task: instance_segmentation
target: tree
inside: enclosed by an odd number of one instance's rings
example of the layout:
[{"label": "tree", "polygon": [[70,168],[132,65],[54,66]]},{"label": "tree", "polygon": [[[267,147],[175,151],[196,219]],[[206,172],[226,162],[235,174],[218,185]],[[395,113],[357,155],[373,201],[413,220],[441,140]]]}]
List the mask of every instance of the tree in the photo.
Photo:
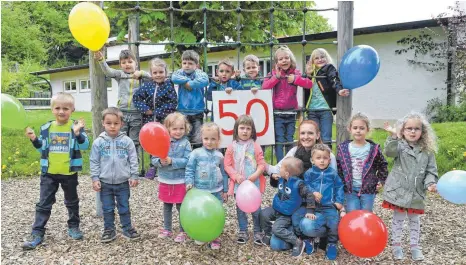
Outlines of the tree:
[{"label": "tree", "polygon": [[[460,103],[465,101],[466,71],[466,14],[460,3],[456,2],[455,6],[450,6],[449,9],[453,12],[453,16],[447,17],[447,13],[439,14],[436,19],[443,32],[446,37],[442,37],[433,30],[429,29],[422,30],[418,35],[409,35],[399,40],[397,43],[406,47],[395,51],[396,54],[405,54],[410,51],[414,51],[414,57],[406,60],[411,64],[424,67],[428,71],[432,72],[437,71],[446,70],[451,72],[451,79],[444,82],[446,86],[442,89],[447,89],[447,104],[455,105],[455,101]],[[434,111],[428,109],[435,108],[435,106],[443,104],[444,100],[434,99],[430,104],[427,111]],[[434,61],[423,60],[426,56]]]},{"label": "tree", "polygon": [[[275,8],[273,24],[274,23],[273,36],[270,36],[270,13],[271,1],[207,1],[205,6],[209,9],[220,10],[235,10],[239,3],[242,10],[266,10],[266,12],[240,12],[241,36],[241,42],[265,43],[274,38],[302,34],[303,18],[303,12],[278,11],[278,8],[301,10],[305,7],[315,7],[314,1],[301,2],[281,1],[273,2]],[[161,11],[153,11],[149,9],[162,9],[171,7],[168,1],[141,2],[140,23],[141,39],[153,42],[167,42],[170,38],[170,14],[169,10]],[[173,12],[173,41],[177,43],[188,43],[201,42],[204,38],[203,12],[201,10],[194,12],[183,12],[177,11]],[[217,43],[237,41],[237,12],[217,12],[207,11],[207,42],[212,43]],[[128,16],[135,11],[123,11],[122,9],[130,9],[135,7],[136,2],[105,2],[106,12],[110,18],[116,20],[116,26],[120,28],[117,39],[122,40],[127,33]],[[331,28],[326,19],[315,12],[306,12],[306,34],[330,31]],[[174,1],[172,6],[176,9],[191,10],[204,8],[204,2],[188,1]],[[188,48],[201,51],[200,46],[176,46],[178,52]],[[260,48],[243,47],[243,50],[258,49]],[[167,52],[171,50],[170,46],[166,45]]]}]

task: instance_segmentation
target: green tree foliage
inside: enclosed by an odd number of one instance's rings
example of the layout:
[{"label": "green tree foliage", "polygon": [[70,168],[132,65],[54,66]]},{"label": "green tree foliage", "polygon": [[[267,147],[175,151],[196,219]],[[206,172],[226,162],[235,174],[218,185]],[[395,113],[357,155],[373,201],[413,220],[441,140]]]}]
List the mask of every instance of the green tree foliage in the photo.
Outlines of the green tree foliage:
[{"label": "green tree foliage", "polygon": [[[210,10],[236,10],[239,2],[242,11],[240,15],[241,35],[240,42],[264,43],[279,37],[302,34],[304,12],[285,11],[280,9],[297,9],[301,10],[305,7],[311,8],[316,5],[311,1],[302,2],[280,1],[273,2],[275,9],[273,16],[273,34],[270,36],[270,15],[269,10],[271,6],[271,1],[242,1],[238,2],[228,1],[206,1],[207,13],[206,41],[210,43],[217,43],[238,41],[236,28],[238,16],[237,12],[215,12]],[[177,43],[190,43],[199,42],[204,39],[204,16],[201,10],[205,2],[189,1],[173,2],[173,8],[188,11],[173,11],[173,41]],[[153,42],[161,42],[170,40],[171,36],[170,29],[170,14],[169,10],[155,11],[150,9],[168,9],[170,5],[168,1],[155,1],[153,2],[140,2],[140,31],[142,40],[149,40]],[[127,33],[128,16],[136,11],[125,11],[121,9],[130,9],[136,6],[136,2],[105,2],[106,12],[111,19],[116,19],[116,24],[120,29],[118,36],[121,41]],[[330,31],[331,28],[326,19],[315,12],[309,12],[305,13],[306,19],[306,34]],[[180,51],[187,48],[200,50],[199,46],[190,46],[177,46]],[[266,12],[247,12],[247,10],[263,10]],[[188,12],[197,8],[197,12]],[[171,47],[167,46],[168,52]]]}]

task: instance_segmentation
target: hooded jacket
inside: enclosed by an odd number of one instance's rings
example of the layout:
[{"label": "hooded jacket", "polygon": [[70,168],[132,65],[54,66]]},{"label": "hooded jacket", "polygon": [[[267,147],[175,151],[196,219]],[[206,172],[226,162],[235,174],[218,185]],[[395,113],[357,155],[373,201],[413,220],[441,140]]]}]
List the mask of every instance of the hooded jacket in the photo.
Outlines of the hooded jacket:
[{"label": "hooded jacket", "polygon": [[126,182],[130,177],[133,179],[138,179],[138,158],[135,146],[132,140],[124,133],[120,133],[114,138],[110,137],[106,132],[102,132],[99,136],[93,143],[90,158],[90,165],[91,177],[93,181],[99,180],[102,182],[109,184],[120,184]]}]

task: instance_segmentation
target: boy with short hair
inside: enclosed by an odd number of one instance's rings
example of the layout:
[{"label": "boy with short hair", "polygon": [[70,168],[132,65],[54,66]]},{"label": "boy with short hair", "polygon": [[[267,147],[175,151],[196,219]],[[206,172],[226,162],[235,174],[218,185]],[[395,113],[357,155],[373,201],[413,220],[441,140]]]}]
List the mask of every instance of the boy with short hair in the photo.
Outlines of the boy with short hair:
[{"label": "boy with short hair", "polygon": [[137,65],[136,58],[130,50],[121,50],[119,57],[120,66],[121,70],[117,70],[109,67],[100,51],[94,53],[94,57],[98,62],[106,76],[113,78],[118,82],[118,98],[117,107],[122,111],[124,124],[121,129],[124,132],[132,139],[136,147],[139,148],[139,135],[142,125],[142,117],[140,112],[132,102],[133,95],[140,86],[140,81],[138,80],[140,77],[149,79],[151,78],[150,74],[144,71],[137,71],[136,68]]},{"label": "boy with short hair", "polygon": [[345,215],[345,210],[343,206],[344,200],[344,186],[336,170],[329,166],[331,149],[326,144],[315,144],[311,152],[311,159],[313,167],[306,171],[304,175],[304,181],[314,195],[316,202],[315,214],[312,214],[307,221],[308,225],[301,225],[301,229],[303,234],[310,237],[307,252],[309,254],[315,251],[315,238],[324,237],[328,237],[328,244],[326,250],[326,257],[330,260],[335,260],[337,256],[338,229],[339,217]]},{"label": "boy with short hair", "polygon": [[130,239],[136,239],[140,236],[132,226],[129,204],[130,192],[130,186],[135,188],[138,184],[138,161],[136,149],[132,140],[124,133],[120,132],[123,122],[123,113],[118,109],[114,107],[106,108],[102,113],[102,122],[105,129],[93,143],[90,158],[90,166],[93,190],[100,191],[100,198],[102,202],[104,219],[104,231],[100,242],[108,242],[112,241],[116,238],[114,209],[116,200],[124,237]]},{"label": "boy with short hair", "polygon": [[185,50],[182,55],[182,68],[174,72],[171,78],[174,84],[179,85],[178,92],[178,106],[177,110],[186,116],[188,120],[192,125],[192,129],[188,136],[191,143],[196,142],[196,138],[203,123],[205,105],[204,98],[204,89],[209,83],[208,75],[198,68],[199,66],[199,56],[194,50]]},{"label": "boy with short hair", "polygon": [[80,221],[79,212],[79,200],[77,192],[78,178],[77,172],[82,170],[82,156],[79,150],[86,150],[89,146],[89,140],[84,130],[85,123],[82,119],[75,121],[70,119],[71,114],[75,111],[74,102],[74,98],[69,94],[60,92],[54,95],[51,100],[52,113],[56,116],[54,121],[50,121],[41,126],[39,138],[30,127],[26,128],[26,135],[31,141],[33,145],[41,154],[40,164],[41,166],[40,189],[40,198],[36,206],[35,220],[32,229],[31,238],[26,242],[22,246],[24,250],[29,250],[34,249],[43,242],[44,238],[46,224],[50,217],[52,206],[55,202],[55,195],[60,184],[64,192],[65,204],[68,211],[68,235],[72,238],[76,240],[82,239],[83,235],[79,228]]},{"label": "boy with short hair", "polygon": [[[279,189],[273,200],[272,207],[265,208],[261,211],[260,218],[261,227],[265,234],[262,239],[263,245],[270,245],[270,242],[272,233],[281,240],[293,245],[292,256],[299,256],[303,253],[305,246],[304,242],[295,235],[293,231],[287,230],[292,224],[291,216],[301,205],[304,201],[307,210],[306,217],[308,218],[314,213],[315,203],[314,196],[302,180],[298,176],[303,172],[303,163],[300,159],[293,157],[288,157],[283,160],[280,170]],[[272,221],[275,221],[272,226]]]},{"label": "boy with short hair", "polygon": [[[240,77],[240,83],[243,90],[250,90],[254,93],[261,89],[262,83],[260,72],[260,67],[259,58],[256,56],[251,54],[244,57],[243,62],[243,71],[246,73]],[[240,76],[240,71],[236,71],[236,76]]]}]

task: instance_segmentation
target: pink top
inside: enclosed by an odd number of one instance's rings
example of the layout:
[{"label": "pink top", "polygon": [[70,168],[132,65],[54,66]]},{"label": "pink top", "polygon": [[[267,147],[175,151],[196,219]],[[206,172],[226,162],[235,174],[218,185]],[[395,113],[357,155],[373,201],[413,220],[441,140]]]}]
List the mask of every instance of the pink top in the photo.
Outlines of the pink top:
[{"label": "pink top", "polygon": [[[275,110],[293,110],[298,108],[297,93],[297,86],[304,87],[302,88],[308,89],[312,88],[313,84],[311,79],[302,77],[299,70],[290,68],[287,71],[281,70],[280,76],[281,75],[280,79],[277,80],[275,68],[270,75],[269,73],[270,78],[265,78],[262,85],[262,89],[273,89],[273,106]],[[287,76],[293,74],[296,76],[292,83],[288,83],[286,75]]]}]

